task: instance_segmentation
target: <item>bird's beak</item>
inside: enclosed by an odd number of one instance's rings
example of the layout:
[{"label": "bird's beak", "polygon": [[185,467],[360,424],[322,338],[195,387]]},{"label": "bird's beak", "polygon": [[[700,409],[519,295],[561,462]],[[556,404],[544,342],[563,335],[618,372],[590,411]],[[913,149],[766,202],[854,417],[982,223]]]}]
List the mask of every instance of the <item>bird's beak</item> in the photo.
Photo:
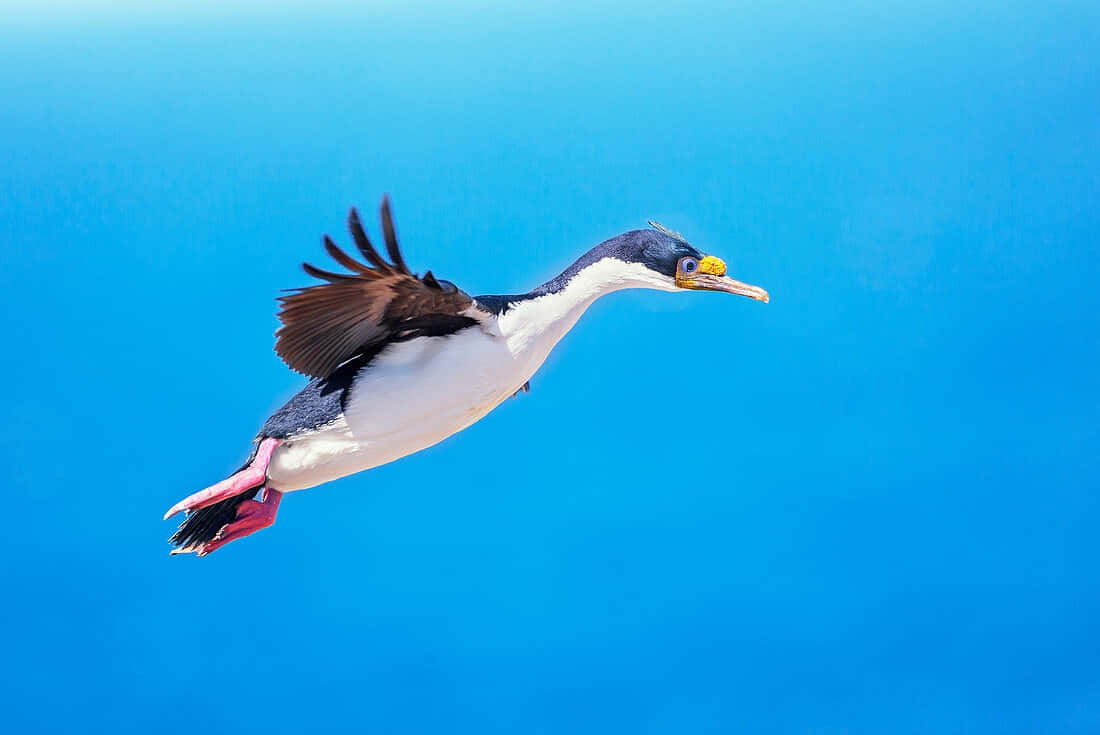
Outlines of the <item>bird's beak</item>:
[{"label": "bird's beak", "polygon": [[687,289],[716,291],[736,294],[767,303],[770,295],[763,288],[738,281],[725,275],[726,265],[722,260],[713,256],[707,256],[699,262],[697,270],[692,273],[678,273],[676,277],[676,285]]}]

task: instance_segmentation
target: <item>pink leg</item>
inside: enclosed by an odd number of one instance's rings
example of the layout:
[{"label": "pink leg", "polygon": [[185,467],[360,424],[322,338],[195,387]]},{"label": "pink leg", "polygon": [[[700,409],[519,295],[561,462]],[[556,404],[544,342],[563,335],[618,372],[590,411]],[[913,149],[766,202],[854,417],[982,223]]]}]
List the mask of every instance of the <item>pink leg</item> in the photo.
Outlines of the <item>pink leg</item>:
[{"label": "pink leg", "polygon": [[197,556],[204,556],[233,541],[274,524],[282,493],[266,487],[263,492],[261,501],[247,500],[240,505],[235,521],[222,527],[212,540],[197,549]]},{"label": "pink leg", "polygon": [[185,498],[170,508],[163,518],[166,520],[182,510],[192,511],[205,507],[234,496],[259,485],[265,481],[267,468],[274,450],[281,441],[274,438],[267,438],[261,441],[255,457],[248,467],[216,484]]}]

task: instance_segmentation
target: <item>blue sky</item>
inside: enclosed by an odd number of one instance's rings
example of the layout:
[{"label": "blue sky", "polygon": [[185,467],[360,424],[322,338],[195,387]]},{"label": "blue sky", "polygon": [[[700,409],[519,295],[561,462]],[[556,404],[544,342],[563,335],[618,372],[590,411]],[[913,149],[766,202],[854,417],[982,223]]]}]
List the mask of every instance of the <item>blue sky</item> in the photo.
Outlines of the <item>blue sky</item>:
[{"label": "blue sky", "polygon": [[[59,3],[11,8],[0,28],[0,313],[6,339],[0,478],[4,496],[0,692],[5,719],[15,731],[210,732],[252,731],[511,732],[1089,733],[1100,729],[1099,481],[1100,79],[1095,45],[1100,19],[1094,3],[724,3],[497,6],[487,2],[437,11],[429,5],[116,7]],[[549,279],[595,242],[656,218],[729,263],[731,275],[769,289],[770,305],[717,295],[617,294],[595,305],[521,396],[444,444],[386,467],[286,498],[276,526],[202,560],[169,558],[164,508],[237,467],[263,418],[304,383],[273,355],[274,296],[307,281],[297,263],[319,257],[322,231],[343,242],[347,207],[371,211],[389,191],[408,260],[475,293],[513,293]]]}]

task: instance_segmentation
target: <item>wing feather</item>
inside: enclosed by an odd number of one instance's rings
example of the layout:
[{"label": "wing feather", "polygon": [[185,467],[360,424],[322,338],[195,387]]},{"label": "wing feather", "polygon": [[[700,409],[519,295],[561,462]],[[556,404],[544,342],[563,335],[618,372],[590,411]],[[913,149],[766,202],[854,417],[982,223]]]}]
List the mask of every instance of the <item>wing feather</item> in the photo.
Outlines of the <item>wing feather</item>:
[{"label": "wing feather", "polygon": [[390,259],[399,271],[405,274],[409,274],[410,272],[401,254],[397,240],[388,196],[384,196],[381,205],[381,221],[386,248]]},{"label": "wing feather", "polygon": [[381,203],[381,220],[388,261],[381,256],[370,241],[354,208],[349,212],[348,225],[353,239],[366,264],[354,259],[326,236],[322,244],[330,256],[350,273],[333,272],[305,263],[303,270],[323,283],[296,289],[279,298],[281,327],[276,332],[276,352],[292,369],[313,377],[326,377],[342,363],[367,349],[393,339],[404,339],[421,334],[447,333],[474,324],[476,320],[463,313],[474,303],[471,297],[447,281],[440,282],[429,270],[422,279],[409,271],[398,245],[388,198]]},{"label": "wing feather", "polygon": [[357,209],[353,208],[349,211],[348,226],[358,249],[369,264],[382,273],[390,273],[391,267],[378,253],[369,239],[363,227]]},{"label": "wing feather", "polygon": [[325,235],[323,239],[323,245],[330,256],[346,269],[350,270],[362,275],[372,275],[373,271],[368,266],[364,265],[347,254],[334,243],[329,236]]},{"label": "wing feather", "polygon": [[439,283],[435,278],[431,271],[429,269],[424,275],[421,280],[427,286],[436,290],[442,290],[442,289]]}]

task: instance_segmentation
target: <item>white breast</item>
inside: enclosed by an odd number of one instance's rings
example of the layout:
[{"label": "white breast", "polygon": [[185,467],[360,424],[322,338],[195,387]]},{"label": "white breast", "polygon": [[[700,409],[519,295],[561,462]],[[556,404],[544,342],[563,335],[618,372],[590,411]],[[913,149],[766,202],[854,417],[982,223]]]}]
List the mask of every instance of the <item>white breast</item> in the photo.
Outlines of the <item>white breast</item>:
[{"label": "white breast", "polygon": [[514,354],[506,339],[473,327],[450,336],[420,338],[391,345],[362,370],[354,382],[342,417],[319,431],[288,440],[275,451],[268,472],[270,486],[283,491],[302,489],[383,464],[431,446],[474,423],[516,392],[537,370],[553,345],[541,350],[526,349]]},{"label": "white breast", "polygon": [[343,415],[325,428],[286,440],[274,451],[268,470],[269,485],[284,492],[302,489],[396,460],[435,444],[474,423],[516,392],[540,367],[553,348],[595,299],[609,292],[630,287],[673,289],[641,266],[607,258],[587,267],[558,292],[519,302],[499,318],[476,313],[482,323],[446,337],[427,337],[391,344],[360,371],[355,380]]}]

